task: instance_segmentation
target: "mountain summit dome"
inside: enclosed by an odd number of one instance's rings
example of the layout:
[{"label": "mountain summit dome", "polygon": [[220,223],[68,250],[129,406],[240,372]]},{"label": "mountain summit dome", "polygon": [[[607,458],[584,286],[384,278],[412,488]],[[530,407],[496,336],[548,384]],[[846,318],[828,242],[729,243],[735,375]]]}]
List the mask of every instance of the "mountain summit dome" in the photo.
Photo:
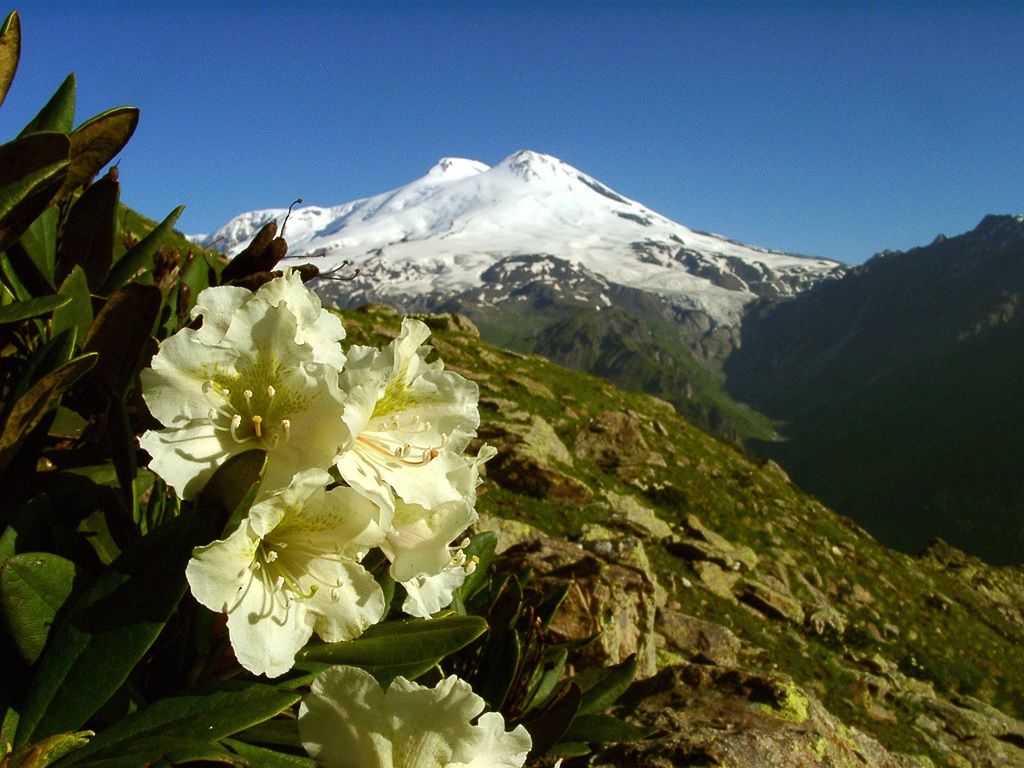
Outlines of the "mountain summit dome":
[{"label": "mountain summit dome", "polygon": [[[714,324],[737,325],[745,305],[757,296],[790,295],[844,270],[836,261],[802,257],[742,244],[723,237],[689,229],[617,193],[595,179],[552,156],[522,149],[491,167],[474,160],[446,157],[437,162],[424,176],[398,189],[329,208],[307,207],[294,210],[288,222],[289,262],[298,263],[314,259],[323,274],[347,260],[351,270],[360,270],[355,280],[320,286],[333,302],[348,306],[372,300],[416,310],[428,310],[465,291],[481,288],[484,273],[504,259],[543,255],[581,266],[611,283],[653,293],[682,310],[705,312]],[[265,222],[286,215],[284,208],[244,213],[204,240],[231,255],[240,251]]]}]

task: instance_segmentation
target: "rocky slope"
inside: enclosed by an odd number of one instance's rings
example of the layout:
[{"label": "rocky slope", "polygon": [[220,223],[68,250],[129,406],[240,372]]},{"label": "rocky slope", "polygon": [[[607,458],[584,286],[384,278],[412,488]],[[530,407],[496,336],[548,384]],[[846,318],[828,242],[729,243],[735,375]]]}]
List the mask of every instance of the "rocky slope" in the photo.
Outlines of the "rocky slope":
[{"label": "rocky slope", "polygon": [[[892,551],[797,489],[776,465],[755,459],[693,427],[662,399],[619,391],[606,382],[483,344],[467,319],[450,315],[425,318],[435,330],[433,344],[448,366],[477,381],[481,391],[481,438],[499,447],[480,492],[481,526],[498,531],[504,568],[528,567],[554,587],[571,578],[576,584],[551,630],[563,638],[603,633],[575,663],[582,666],[638,655],[642,678],[621,701],[621,715],[661,729],[661,738],[613,746],[563,765],[712,766],[743,768],[818,766],[1024,766],[1024,570],[989,566],[939,542],[917,559]],[[399,318],[391,309],[375,306],[344,313],[352,342],[360,343],[398,332]]]}]

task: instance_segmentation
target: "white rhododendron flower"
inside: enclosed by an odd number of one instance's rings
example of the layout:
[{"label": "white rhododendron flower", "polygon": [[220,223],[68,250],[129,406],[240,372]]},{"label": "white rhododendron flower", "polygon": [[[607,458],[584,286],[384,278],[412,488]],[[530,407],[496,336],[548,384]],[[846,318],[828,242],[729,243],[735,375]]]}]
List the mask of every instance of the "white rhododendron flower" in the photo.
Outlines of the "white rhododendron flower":
[{"label": "white rhododendron flower", "polygon": [[353,346],[340,382],[346,393],[344,420],[353,438],[335,462],[345,481],[389,507],[394,498],[429,509],[465,498],[463,490],[452,485],[449,477],[467,462],[461,455],[479,425],[478,386],[456,373],[444,370],[441,361],[425,362],[431,349],[423,344],[430,331],[421,321],[404,319],[400,336],[383,350]]},{"label": "white rhododendron flower", "polygon": [[439,573],[432,575],[417,575],[406,581],[401,582],[407,594],[402,606],[403,613],[422,618],[429,618],[435,613],[449,606],[452,602],[455,591],[461,587],[467,577],[476,569],[477,558],[467,559],[462,548],[469,544],[469,539],[465,539],[458,548],[450,548],[451,556],[449,562]]},{"label": "white rhododendron flower", "polygon": [[191,317],[203,319],[199,330],[184,329],[163,342],[149,369],[141,371],[142,394],[152,414],[166,428],[145,432],[139,443],[153,457],[150,465],[184,500],[195,496],[221,464],[235,454],[254,448],[268,449],[270,456],[262,493],[285,487],[295,473],[311,467],[329,467],[339,447],[351,441],[343,419],[343,396],[338,386],[338,373],[346,360],[339,343],[346,335],[339,319],[323,309],[317,296],[304,287],[297,273],[288,272],[254,292],[230,285],[210,288],[200,294]]},{"label": "white rhododendron flower", "polygon": [[298,474],[287,488],[253,506],[247,519],[226,539],[195,550],[185,572],[194,597],[213,611],[227,613],[230,639],[239,662],[249,671],[274,677],[292,668],[296,652],[305,645],[314,632],[326,642],[348,641],[382,618],[385,608],[384,595],[372,575],[358,563],[369,549],[380,544],[384,536],[378,525],[379,507],[349,487],[324,488],[332,480],[326,471],[313,469]]},{"label": "white rhododendron flower", "polygon": [[342,666],[329,668],[315,679],[299,710],[299,735],[308,753],[324,768],[520,768],[524,764],[533,741],[522,724],[507,733],[502,715],[494,712],[483,714],[484,702],[463,680],[453,676],[442,679],[432,690],[398,676],[385,692],[370,674],[358,668]]}]

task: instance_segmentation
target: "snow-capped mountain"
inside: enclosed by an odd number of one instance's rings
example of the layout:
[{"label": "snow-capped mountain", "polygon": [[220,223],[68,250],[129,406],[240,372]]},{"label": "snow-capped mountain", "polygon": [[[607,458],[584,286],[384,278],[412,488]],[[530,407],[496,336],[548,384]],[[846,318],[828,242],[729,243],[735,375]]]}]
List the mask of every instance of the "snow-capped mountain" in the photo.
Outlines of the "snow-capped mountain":
[{"label": "snow-capped mountain", "polygon": [[[834,261],[792,255],[747,245],[680,225],[618,194],[591,177],[549,155],[520,150],[493,167],[472,160],[443,158],[420,179],[390,192],[328,208],[309,206],[292,211],[285,229],[291,263],[313,262],[323,275],[349,262],[340,275],[359,274],[353,281],[322,281],[317,290],[342,307],[380,300],[407,309],[430,310],[469,290],[491,302],[513,300],[499,276],[507,273],[544,282],[557,272],[560,286],[569,290],[565,270],[576,271],[581,280],[594,278],[657,295],[680,310],[704,312],[716,325],[737,325],[745,305],[757,296],[790,296],[824,279],[839,276],[846,268]],[[267,221],[285,219],[285,208],[244,213],[202,241],[231,255],[238,253]],[[606,293],[592,297],[595,308],[610,302]]]}]

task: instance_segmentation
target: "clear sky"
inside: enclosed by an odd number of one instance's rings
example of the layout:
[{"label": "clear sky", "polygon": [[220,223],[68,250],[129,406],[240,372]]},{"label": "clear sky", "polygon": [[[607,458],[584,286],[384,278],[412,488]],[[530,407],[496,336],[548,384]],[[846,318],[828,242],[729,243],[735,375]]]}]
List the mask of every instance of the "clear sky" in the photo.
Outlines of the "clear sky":
[{"label": "clear sky", "polygon": [[1024,9],[1020,3],[974,2],[463,2],[406,2],[90,0],[85,2],[35,0],[18,5],[25,41],[18,74],[0,113],[0,138],[9,139],[30,119],[70,71],[78,76],[78,122],[115,105],[130,104],[141,108],[141,124],[121,159],[122,200],[155,220],[185,203],[179,228],[188,233],[210,232],[245,210],[287,206],[294,198],[325,207],[376,194],[415,180],[443,156],[466,157],[493,164],[522,148],[551,154],[678,223],[765,247],[859,263],[882,249],[906,249],[971,229],[988,213],[1024,213]]}]

